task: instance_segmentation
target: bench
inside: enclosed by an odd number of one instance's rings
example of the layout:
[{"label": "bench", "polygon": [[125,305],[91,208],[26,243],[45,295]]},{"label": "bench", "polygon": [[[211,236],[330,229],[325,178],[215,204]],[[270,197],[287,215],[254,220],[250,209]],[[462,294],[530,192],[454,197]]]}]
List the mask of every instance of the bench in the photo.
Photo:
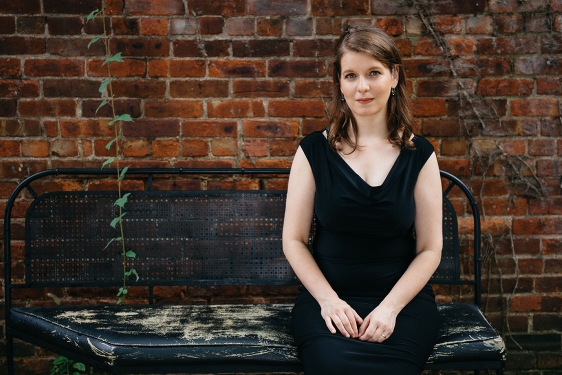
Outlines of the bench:
[{"label": "bench", "polygon": [[[137,293],[126,303],[117,305],[113,302],[100,303],[90,295],[80,298],[81,287],[91,292],[95,287],[117,289],[122,285],[123,267],[117,242],[103,249],[116,232],[108,224],[116,214],[116,191],[56,191],[35,193],[49,186],[59,187],[62,178],[78,181],[111,177],[116,171],[92,169],[62,169],[43,171],[27,178],[17,186],[6,204],[5,221],[5,273],[6,341],[9,373],[14,374],[13,339],[17,338],[111,373],[185,373],[302,372],[289,327],[292,296],[284,301],[265,299],[261,303],[195,304],[186,305],[155,303],[155,291],[181,286],[210,287],[240,286],[262,290],[296,287],[299,283],[282,253],[281,236],[286,191],[280,190],[203,190],[214,181],[249,179],[265,187],[264,181],[287,178],[287,169],[130,169],[126,178],[144,184],[144,190],[132,190],[125,208],[124,226],[127,244],[137,255],[131,262],[141,278],[129,277],[128,286]],[[466,186],[450,173],[441,172],[444,184],[444,245],[442,262],[432,281],[436,288],[462,285],[474,302],[438,302],[441,324],[438,340],[425,369],[436,370],[446,369],[467,370],[493,369],[502,374],[505,358],[505,344],[480,311],[480,224],[476,202]],[[29,202],[25,220],[25,259],[11,252],[13,242],[11,225],[19,221],[11,215],[16,201]],[[63,299],[63,304],[47,303],[29,307],[25,300],[26,291],[36,288],[75,297]],[[472,231],[467,256],[459,252],[459,236],[456,211],[460,213],[459,220]],[[160,190],[176,181],[196,181],[194,190]]]}]

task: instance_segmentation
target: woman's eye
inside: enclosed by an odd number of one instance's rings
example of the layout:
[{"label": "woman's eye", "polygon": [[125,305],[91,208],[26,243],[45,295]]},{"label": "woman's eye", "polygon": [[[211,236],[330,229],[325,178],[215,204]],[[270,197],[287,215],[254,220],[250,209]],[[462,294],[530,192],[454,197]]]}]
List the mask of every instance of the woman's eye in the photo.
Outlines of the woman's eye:
[{"label": "woman's eye", "polygon": [[355,76],[356,75],[351,73],[349,74],[348,74],[344,77],[347,79],[354,78]]},{"label": "woman's eye", "polygon": [[372,71],[371,70],[370,75],[378,75],[381,73],[377,71]]}]

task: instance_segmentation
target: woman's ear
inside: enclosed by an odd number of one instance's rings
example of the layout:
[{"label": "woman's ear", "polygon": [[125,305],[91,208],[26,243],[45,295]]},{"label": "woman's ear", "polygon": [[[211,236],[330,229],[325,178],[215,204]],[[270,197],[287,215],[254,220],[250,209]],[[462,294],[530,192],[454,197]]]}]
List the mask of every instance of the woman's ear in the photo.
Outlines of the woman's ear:
[{"label": "woman's ear", "polygon": [[398,65],[394,65],[392,69],[391,68],[392,78],[395,83],[398,83],[399,75],[399,71],[400,67]]}]

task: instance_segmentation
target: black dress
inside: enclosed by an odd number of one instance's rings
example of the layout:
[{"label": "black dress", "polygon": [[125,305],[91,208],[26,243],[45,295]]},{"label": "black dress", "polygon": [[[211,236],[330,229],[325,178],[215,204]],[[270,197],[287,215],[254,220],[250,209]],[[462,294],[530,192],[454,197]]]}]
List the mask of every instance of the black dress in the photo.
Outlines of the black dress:
[{"label": "black dress", "polygon": [[[403,148],[382,185],[372,187],[353,171],[340,155],[332,151],[323,133],[316,132],[304,138],[300,144],[312,169],[316,186],[314,208],[317,221],[317,227],[313,245],[313,255],[321,270],[336,293],[364,318],[382,301],[405,271],[415,256],[415,240],[413,236],[415,209],[413,192],[419,172],[433,152],[433,145],[419,135],[413,138],[415,149]],[[366,342],[330,333],[320,314],[320,306],[307,290],[302,287],[293,310],[293,332],[300,356],[305,368],[305,375],[359,374],[378,374],[407,375],[420,373],[434,345],[438,329],[438,314],[431,286],[427,285],[398,315],[394,333],[382,343]]]}]

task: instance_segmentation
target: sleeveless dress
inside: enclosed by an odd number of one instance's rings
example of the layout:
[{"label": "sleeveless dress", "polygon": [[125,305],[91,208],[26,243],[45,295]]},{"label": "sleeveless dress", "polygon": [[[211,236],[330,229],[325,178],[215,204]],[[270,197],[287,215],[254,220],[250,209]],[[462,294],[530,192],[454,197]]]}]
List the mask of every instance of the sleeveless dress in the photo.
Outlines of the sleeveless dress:
[{"label": "sleeveless dress", "polygon": [[[433,152],[433,146],[425,138],[416,135],[413,139],[415,148],[403,148],[382,185],[373,187],[367,184],[344,160],[340,155],[332,151],[323,133],[315,132],[305,137],[300,144],[312,169],[316,186],[314,209],[317,222],[313,246],[313,257],[335,292],[364,318],[382,301],[405,271],[415,256],[415,242],[413,231],[415,212],[414,189],[420,170]],[[305,288],[301,287],[292,312],[292,328],[299,355],[303,363],[306,375],[354,374],[377,374],[408,375],[421,373],[436,340],[439,318],[431,285],[427,285],[398,315],[394,332],[383,343],[372,343],[344,337],[341,333],[331,334],[320,314],[320,306]]]}]

